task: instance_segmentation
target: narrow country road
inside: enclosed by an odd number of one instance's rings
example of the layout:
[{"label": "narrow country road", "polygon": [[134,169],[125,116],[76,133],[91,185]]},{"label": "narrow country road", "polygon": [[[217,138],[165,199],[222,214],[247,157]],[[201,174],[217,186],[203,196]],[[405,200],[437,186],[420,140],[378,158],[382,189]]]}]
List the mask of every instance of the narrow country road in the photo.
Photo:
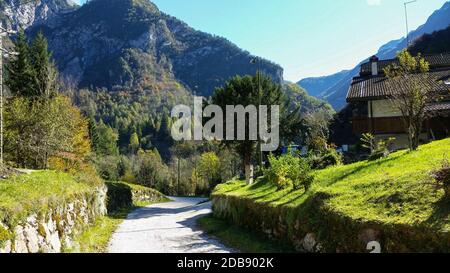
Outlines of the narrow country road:
[{"label": "narrow country road", "polygon": [[211,202],[198,204],[206,199],[199,198],[185,198],[171,197],[172,202],[157,204],[138,209],[129,214],[127,219],[122,223],[113,235],[109,247],[109,252],[114,253],[227,253],[233,251],[224,246],[216,240],[209,237],[196,227],[196,219],[210,213],[211,211]]}]

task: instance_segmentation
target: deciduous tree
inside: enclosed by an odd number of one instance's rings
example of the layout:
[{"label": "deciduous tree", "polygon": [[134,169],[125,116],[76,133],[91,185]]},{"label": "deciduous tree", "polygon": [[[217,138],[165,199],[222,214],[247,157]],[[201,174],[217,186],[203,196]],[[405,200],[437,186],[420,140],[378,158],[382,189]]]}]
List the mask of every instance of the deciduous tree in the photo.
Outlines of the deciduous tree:
[{"label": "deciduous tree", "polygon": [[417,76],[418,73],[424,74],[429,71],[429,65],[420,54],[416,57],[412,56],[407,50],[403,50],[398,55],[399,64],[392,64],[383,70],[389,79],[390,88],[392,91],[389,99],[393,106],[401,113],[403,123],[408,135],[410,150],[416,150],[419,146],[419,138],[423,128],[423,124],[429,113],[426,112],[426,106],[435,99],[436,95],[420,81],[428,75]]}]

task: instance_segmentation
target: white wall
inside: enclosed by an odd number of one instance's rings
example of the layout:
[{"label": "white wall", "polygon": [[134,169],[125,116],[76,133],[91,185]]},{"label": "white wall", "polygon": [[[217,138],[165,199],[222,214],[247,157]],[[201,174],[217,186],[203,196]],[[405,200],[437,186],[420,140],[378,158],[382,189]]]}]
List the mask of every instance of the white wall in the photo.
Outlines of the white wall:
[{"label": "white wall", "polygon": [[[402,116],[400,112],[400,111],[397,110],[389,100],[374,100],[376,101],[372,101],[372,112],[371,109],[371,103],[370,101],[368,102],[369,106],[369,117],[377,118],[388,117],[397,117]],[[370,115],[373,114],[373,116]]]}]

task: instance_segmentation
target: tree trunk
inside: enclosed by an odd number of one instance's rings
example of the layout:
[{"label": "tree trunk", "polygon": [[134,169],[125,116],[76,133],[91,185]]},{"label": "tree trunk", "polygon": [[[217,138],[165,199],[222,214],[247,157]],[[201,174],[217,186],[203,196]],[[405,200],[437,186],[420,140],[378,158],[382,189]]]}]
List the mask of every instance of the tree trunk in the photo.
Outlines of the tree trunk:
[{"label": "tree trunk", "polygon": [[252,164],[251,161],[251,155],[252,154],[248,153],[244,156],[244,167],[246,182],[249,185],[253,184],[253,173],[254,169]]}]

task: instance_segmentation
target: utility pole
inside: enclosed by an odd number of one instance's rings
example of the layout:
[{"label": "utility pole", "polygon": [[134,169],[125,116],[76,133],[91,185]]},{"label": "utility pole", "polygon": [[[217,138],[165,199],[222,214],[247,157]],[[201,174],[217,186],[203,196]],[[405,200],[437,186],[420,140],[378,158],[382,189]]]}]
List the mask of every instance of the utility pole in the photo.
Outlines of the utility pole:
[{"label": "utility pole", "polygon": [[408,17],[407,6],[410,4],[417,2],[417,0],[412,0],[414,1],[409,1],[404,3],[405,14],[406,26],[406,39],[407,43],[406,47],[408,50],[409,44],[410,46],[409,35],[409,26]]},{"label": "utility pole", "polygon": [[[258,57],[256,57],[250,61],[252,64],[256,64],[257,68],[256,71],[258,94],[258,116],[260,119],[260,115],[259,110],[261,107],[262,100],[261,95],[262,97],[261,90],[261,59]],[[259,171],[261,172],[263,167],[262,160],[263,162],[263,158],[261,146],[260,132],[258,131],[257,136],[258,136],[257,143],[257,151],[258,159]],[[258,121],[258,129],[259,131],[259,125],[260,123]]]},{"label": "utility pole", "polygon": [[10,52],[3,48],[3,37],[5,37],[12,34],[16,34],[18,32],[10,30],[7,30],[3,28],[3,23],[4,22],[0,21],[0,165],[3,166],[4,160],[4,154],[3,150],[4,142],[4,132],[3,134],[4,128],[3,109],[4,104],[3,99],[4,99],[3,88],[3,57],[10,57],[8,56],[13,55],[17,56],[19,54],[15,52]]}]

